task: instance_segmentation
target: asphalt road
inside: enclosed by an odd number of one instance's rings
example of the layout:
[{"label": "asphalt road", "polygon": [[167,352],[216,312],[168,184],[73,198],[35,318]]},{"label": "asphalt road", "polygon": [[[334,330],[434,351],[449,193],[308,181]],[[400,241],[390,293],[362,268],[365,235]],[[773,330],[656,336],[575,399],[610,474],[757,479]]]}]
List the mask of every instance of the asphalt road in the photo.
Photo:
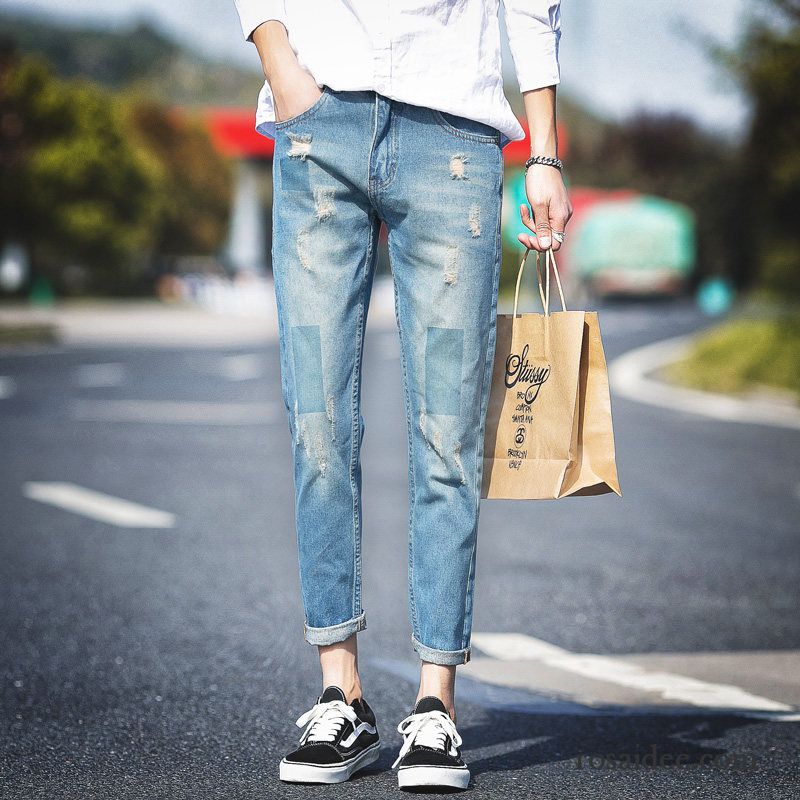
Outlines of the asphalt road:
[{"label": "asphalt road", "polygon": [[[400,797],[390,766],[401,740],[393,728],[410,709],[416,663],[406,617],[406,440],[396,333],[380,326],[370,329],[365,356],[364,551],[366,631],[360,638],[366,695],[377,711],[385,749],[377,768],[341,787],[286,786],[277,781],[277,761],[299,734],[292,722],[315,701],[318,685],[315,650],[303,642],[293,531],[289,438],[280,403],[277,348],[60,348],[0,354],[0,704],[0,798],[223,798]],[[623,499],[610,496],[549,502],[485,502],[482,511],[475,612],[476,652],[460,678],[459,720],[475,798],[797,797],[800,724],[790,713],[758,713],[761,699],[792,710],[800,706],[800,616],[798,610],[800,483],[800,432],[724,422],[612,398]],[[631,305],[600,311],[607,357],[703,325],[688,305]],[[167,512],[163,527],[125,527],[47,502],[53,484],[65,483]],[[715,698],[735,687],[753,699],[752,714],[685,697],[709,688]],[[511,661],[493,651],[490,634],[520,634],[521,649]],[[640,682],[667,673],[676,694]],[[561,648],[567,660],[540,658],[542,642]],[[596,654],[607,658],[587,661],[571,654]]]}]

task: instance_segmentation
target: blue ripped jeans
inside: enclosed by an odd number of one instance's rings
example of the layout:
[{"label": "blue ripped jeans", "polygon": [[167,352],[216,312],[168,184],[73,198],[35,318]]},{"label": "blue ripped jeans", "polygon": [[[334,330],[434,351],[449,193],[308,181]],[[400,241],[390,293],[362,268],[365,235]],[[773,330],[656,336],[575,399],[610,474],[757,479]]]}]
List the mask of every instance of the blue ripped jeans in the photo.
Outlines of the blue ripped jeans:
[{"label": "blue ripped jeans", "polygon": [[360,381],[364,335],[380,222],[386,224],[400,338],[409,442],[409,606],[413,645],[422,660],[449,665],[469,661],[484,428],[495,343],[495,322],[501,250],[500,235],[502,160],[498,132],[485,124],[390,100],[371,91],[341,92],[325,89],[317,102],[304,113],[276,125],[274,163],[273,262],[279,322],[282,387],[293,444],[297,531],[306,641],[320,645],[342,641],[366,626],[361,594],[361,484],[360,451],[365,426],[360,409]]}]

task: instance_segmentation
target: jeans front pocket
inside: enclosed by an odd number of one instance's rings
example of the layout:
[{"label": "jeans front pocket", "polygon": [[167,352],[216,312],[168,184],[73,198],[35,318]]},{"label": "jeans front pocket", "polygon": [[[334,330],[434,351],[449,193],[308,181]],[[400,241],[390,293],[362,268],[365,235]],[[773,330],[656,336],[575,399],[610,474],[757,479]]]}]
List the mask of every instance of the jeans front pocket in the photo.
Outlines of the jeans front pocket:
[{"label": "jeans front pocket", "polygon": [[327,86],[323,86],[320,97],[307,109],[299,114],[284,120],[275,122],[275,129],[280,130],[284,129],[298,122],[309,119],[319,111],[325,103],[330,95],[330,90]]},{"label": "jeans front pocket", "polygon": [[437,124],[450,134],[457,137],[470,141],[482,143],[499,144],[500,140],[500,132],[488,124],[453,114],[434,109],[430,109]]}]

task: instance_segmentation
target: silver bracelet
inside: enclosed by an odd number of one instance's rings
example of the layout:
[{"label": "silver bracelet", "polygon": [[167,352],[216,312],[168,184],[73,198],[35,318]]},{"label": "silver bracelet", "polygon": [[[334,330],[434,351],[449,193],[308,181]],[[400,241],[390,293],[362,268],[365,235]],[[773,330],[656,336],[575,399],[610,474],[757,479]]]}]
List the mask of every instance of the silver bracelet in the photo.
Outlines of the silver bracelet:
[{"label": "silver bracelet", "polygon": [[539,155],[530,157],[525,163],[525,172],[527,173],[529,167],[534,164],[542,164],[553,167],[561,171],[563,168],[563,162],[557,157]]}]

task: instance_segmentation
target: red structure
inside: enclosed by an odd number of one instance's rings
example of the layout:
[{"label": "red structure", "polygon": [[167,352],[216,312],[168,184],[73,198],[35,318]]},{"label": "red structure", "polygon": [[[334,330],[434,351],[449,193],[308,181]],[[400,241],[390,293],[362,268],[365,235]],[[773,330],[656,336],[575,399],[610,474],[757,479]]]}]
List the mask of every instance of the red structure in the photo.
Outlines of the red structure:
[{"label": "red structure", "polygon": [[248,107],[208,107],[204,113],[209,133],[214,144],[221,154],[233,158],[271,159],[274,151],[274,140],[255,132],[255,109]]},{"label": "red structure", "polygon": [[[248,107],[212,107],[205,110],[205,117],[212,140],[221,153],[232,158],[272,159],[274,147],[273,140],[256,132],[254,127],[255,109]],[[507,165],[522,165],[530,154],[527,123],[520,121],[526,133],[526,139],[509,142],[503,150],[504,158]],[[559,151],[562,158],[566,155],[568,147],[568,137],[564,125],[558,124]]]}]

